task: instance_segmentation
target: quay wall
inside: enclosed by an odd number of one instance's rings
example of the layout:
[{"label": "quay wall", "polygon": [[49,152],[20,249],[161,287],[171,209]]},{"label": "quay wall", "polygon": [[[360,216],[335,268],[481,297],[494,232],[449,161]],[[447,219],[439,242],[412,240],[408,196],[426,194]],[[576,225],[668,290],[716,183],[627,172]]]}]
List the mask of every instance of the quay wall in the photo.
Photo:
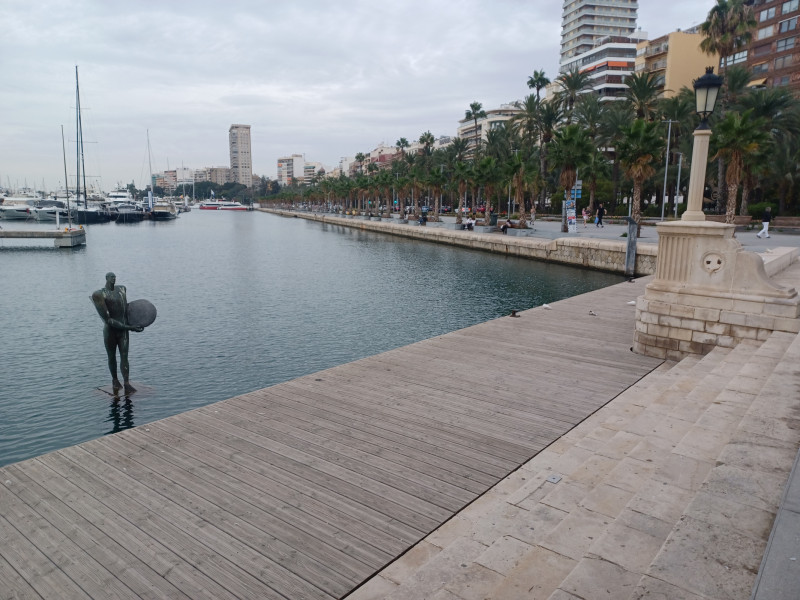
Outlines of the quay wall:
[{"label": "quay wall", "polygon": [[[624,274],[627,241],[620,241],[589,238],[566,238],[548,239],[529,236],[517,236],[457,230],[451,225],[429,223],[425,226],[386,220],[369,220],[361,216],[347,217],[325,213],[303,212],[261,208],[257,210],[287,217],[299,218],[428,241],[524,258],[577,266]],[[656,266],[657,244],[637,243],[637,252],[635,266],[635,276],[654,275]]]}]

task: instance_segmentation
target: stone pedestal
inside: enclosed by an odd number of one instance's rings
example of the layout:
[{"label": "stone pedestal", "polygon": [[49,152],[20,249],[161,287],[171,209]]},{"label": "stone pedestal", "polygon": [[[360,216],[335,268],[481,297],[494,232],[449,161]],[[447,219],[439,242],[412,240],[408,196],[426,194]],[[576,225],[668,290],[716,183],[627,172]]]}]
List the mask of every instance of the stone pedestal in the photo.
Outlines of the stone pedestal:
[{"label": "stone pedestal", "polygon": [[733,237],[735,226],[696,220],[658,224],[659,244],[655,278],[646,288],[645,294],[637,299],[634,352],[678,361],[689,354],[706,354],[716,346],[734,347],[742,339],[765,340],[773,330],[797,333],[800,329],[800,299],[796,290],[775,285],[768,279],[761,256],[743,250],[741,244]]}]

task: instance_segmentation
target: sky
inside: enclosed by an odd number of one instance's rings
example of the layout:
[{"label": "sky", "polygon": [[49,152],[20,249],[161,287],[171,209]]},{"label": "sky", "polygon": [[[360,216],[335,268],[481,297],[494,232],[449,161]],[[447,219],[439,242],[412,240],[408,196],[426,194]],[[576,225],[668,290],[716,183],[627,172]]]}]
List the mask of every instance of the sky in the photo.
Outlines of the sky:
[{"label": "sky", "polygon": [[[253,173],[275,179],[278,157],[299,153],[332,169],[341,158],[369,151],[383,143],[393,146],[401,136],[413,142],[424,132],[453,136],[470,103],[478,100],[486,110],[521,99],[531,92],[525,83],[534,70],[544,70],[550,79],[557,77],[562,6],[561,0],[307,0],[303,2],[255,0],[0,0],[0,187],[56,190],[64,181],[63,125],[68,176],[73,186],[76,167],[76,65],[78,70],[87,182],[107,191],[132,182],[143,189],[152,171],[229,165],[228,131],[231,124],[251,124]],[[639,0],[638,26],[652,38],[701,23],[713,5],[713,0]]]}]

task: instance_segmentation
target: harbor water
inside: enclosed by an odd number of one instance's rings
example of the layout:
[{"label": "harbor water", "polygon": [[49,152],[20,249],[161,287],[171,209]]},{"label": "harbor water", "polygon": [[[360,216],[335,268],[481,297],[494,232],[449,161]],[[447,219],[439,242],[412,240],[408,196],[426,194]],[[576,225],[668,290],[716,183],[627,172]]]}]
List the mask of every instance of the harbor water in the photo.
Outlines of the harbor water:
[{"label": "harbor water", "polygon": [[[525,309],[620,282],[618,275],[501,256],[257,212],[193,211],[173,221],[87,226],[87,246],[70,249],[54,249],[51,240],[0,240],[0,465],[11,463],[381,352]],[[159,318],[143,332],[130,334],[131,381],[140,391],[117,400],[99,388],[111,384],[103,341],[103,324],[89,299],[92,292],[102,287],[110,270],[127,289],[128,302],[145,297],[156,305]],[[464,355],[464,365],[480,365],[480,356]],[[3,222],[3,227],[49,227]]]}]

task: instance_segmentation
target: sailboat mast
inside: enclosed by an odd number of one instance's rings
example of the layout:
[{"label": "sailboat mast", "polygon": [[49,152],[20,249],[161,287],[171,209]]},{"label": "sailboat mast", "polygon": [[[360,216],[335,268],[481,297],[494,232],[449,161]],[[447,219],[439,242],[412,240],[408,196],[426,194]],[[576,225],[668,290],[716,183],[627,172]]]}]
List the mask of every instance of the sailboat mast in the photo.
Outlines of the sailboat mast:
[{"label": "sailboat mast", "polygon": [[84,207],[88,209],[88,193],[85,176],[85,165],[82,132],[82,123],[80,107],[80,101],[78,79],[78,69],[76,64],[76,87],[77,107],[78,133],[80,153],[81,173],[83,178],[84,200]]},{"label": "sailboat mast", "polygon": [[[66,198],[67,206],[68,222],[70,230],[72,229],[71,215],[71,211],[69,199],[68,178],[67,169],[66,154],[64,134],[64,129],[62,124],[61,128],[62,140],[62,146],[63,158],[65,174],[65,180]],[[57,193],[56,198],[57,200]]]},{"label": "sailboat mast", "polygon": [[78,65],[75,66],[76,82],[76,205],[79,206],[80,190],[80,172],[81,174],[80,165],[80,141],[79,139],[80,119],[78,77]]}]

